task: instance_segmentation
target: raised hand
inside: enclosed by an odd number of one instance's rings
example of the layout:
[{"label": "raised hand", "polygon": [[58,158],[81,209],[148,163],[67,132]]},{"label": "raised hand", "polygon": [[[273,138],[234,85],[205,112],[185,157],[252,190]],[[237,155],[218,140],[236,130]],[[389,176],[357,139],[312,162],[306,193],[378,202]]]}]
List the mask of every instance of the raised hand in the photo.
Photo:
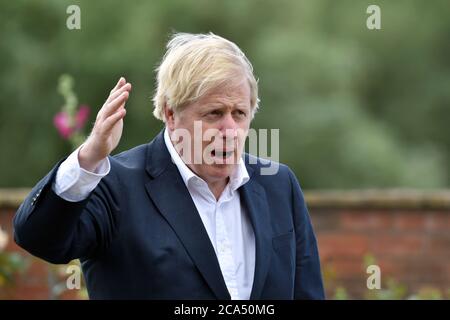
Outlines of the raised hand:
[{"label": "raised hand", "polygon": [[80,150],[78,156],[80,166],[86,170],[93,172],[102,160],[106,158],[117,146],[121,138],[123,127],[123,119],[126,114],[125,104],[128,99],[131,88],[131,84],[126,82],[125,78],[121,77],[116,85],[111,91],[109,96],[102,107],[98,112],[94,126],[89,136]]}]

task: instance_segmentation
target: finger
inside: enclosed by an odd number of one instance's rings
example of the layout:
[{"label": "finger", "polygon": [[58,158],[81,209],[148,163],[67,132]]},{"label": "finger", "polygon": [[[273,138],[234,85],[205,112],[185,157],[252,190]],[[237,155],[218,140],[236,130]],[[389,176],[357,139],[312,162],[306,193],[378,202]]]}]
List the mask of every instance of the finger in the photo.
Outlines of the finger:
[{"label": "finger", "polygon": [[104,109],[102,113],[102,118],[105,119],[109,117],[111,115],[127,100],[129,95],[128,91],[125,91],[109,103],[105,104]]},{"label": "finger", "polygon": [[115,99],[118,96],[123,92],[126,91],[130,91],[131,89],[131,84],[129,83],[127,83],[121,87],[111,94],[110,95],[107,99],[105,103],[108,103]]},{"label": "finger", "polygon": [[120,77],[119,80],[116,85],[110,92],[110,94],[111,94],[121,87],[126,83],[126,81],[124,77]]},{"label": "finger", "polygon": [[120,81],[116,87],[112,90],[111,91],[108,98],[106,99],[108,100],[110,96],[114,94],[123,88],[127,83],[124,79],[123,81]]},{"label": "finger", "polygon": [[122,77],[120,77],[116,85],[110,92],[110,94],[111,94],[121,87],[126,83],[126,80]]},{"label": "finger", "polygon": [[96,118],[98,119],[103,118],[104,118],[105,109],[107,109],[108,105],[107,107],[108,103],[109,103],[116,98],[122,93],[126,91],[128,91],[128,93],[131,89],[131,84],[127,83],[127,84],[123,86],[118,89],[108,97],[103,106],[99,111]]},{"label": "finger", "polygon": [[103,134],[108,135],[118,121],[120,121],[126,114],[126,110],[125,108],[121,108],[115,113],[110,116],[104,121],[102,130],[103,132]]}]

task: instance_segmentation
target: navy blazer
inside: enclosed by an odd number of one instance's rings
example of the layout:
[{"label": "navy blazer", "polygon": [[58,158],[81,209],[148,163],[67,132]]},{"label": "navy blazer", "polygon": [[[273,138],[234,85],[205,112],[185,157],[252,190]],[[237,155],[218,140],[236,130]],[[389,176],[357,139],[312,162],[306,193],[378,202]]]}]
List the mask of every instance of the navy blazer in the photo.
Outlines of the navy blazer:
[{"label": "navy blazer", "polygon": [[[32,190],[19,208],[14,218],[14,236],[16,243],[32,254],[52,263],[58,264],[67,263],[73,259],[80,259],[89,295],[93,299],[230,299],[215,252],[197,210],[176,166],[171,160],[161,131],[153,141],[109,158],[112,168],[86,200],[78,202],[68,202],[56,195],[51,187],[61,160]],[[299,184],[291,170],[281,163],[277,175],[260,175],[261,163],[249,164],[250,156],[246,154],[244,158],[251,179],[239,189],[241,200],[249,215],[255,234],[256,255],[254,281],[250,299],[323,299],[324,295],[317,244],[309,216]]]}]

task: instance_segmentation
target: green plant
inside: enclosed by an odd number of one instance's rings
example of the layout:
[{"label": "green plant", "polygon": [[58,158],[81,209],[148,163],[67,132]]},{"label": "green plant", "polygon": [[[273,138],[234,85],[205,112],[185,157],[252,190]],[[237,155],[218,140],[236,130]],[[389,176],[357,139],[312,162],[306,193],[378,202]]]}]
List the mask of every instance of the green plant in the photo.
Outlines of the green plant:
[{"label": "green plant", "polygon": [[[394,300],[405,299],[407,296],[408,289],[406,285],[400,283],[395,279],[391,277],[388,277],[381,289],[370,290],[365,294],[365,298],[371,300]],[[363,257],[363,261],[364,269],[366,270],[368,266],[373,265],[377,265],[377,262],[375,256],[369,253]]]},{"label": "green plant", "polygon": [[0,288],[12,287],[14,284],[16,274],[17,274],[25,270],[26,266],[25,259],[18,253],[5,251],[6,246],[9,240],[8,235],[0,226]]},{"label": "green plant", "polygon": [[[380,289],[369,290],[364,294],[364,298],[370,300],[397,300],[401,299],[416,300],[427,300],[450,299],[450,289],[448,289],[446,294],[439,289],[432,286],[425,286],[419,289],[415,292],[411,292],[406,284],[402,283],[391,276],[387,276],[385,281],[383,277],[381,279],[382,284]],[[336,272],[332,264],[325,264],[323,270],[325,285],[332,290],[331,298],[337,300],[343,300],[352,299],[352,296],[349,294],[347,289],[340,283]],[[369,265],[377,265],[377,260],[373,254],[368,253],[363,258],[363,265],[365,271]]]},{"label": "green plant", "polygon": [[53,122],[61,137],[70,142],[73,148],[78,147],[85,139],[85,135],[83,134],[83,130],[89,116],[90,110],[87,105],[78,105],[78,99],[73,89],[74,85],[74,78],[67,74],[60,75],[58,86],[58,92],[64,97],[65,101],[64,105],[61,107],[61,111],[54,116]]}]

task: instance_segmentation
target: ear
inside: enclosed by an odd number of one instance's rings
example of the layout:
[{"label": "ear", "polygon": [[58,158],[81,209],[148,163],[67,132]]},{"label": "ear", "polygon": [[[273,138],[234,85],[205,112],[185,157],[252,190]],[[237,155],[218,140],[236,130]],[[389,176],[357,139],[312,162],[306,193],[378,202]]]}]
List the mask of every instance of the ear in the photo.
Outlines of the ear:
[{"label": "ear", "polygon": [[175,127],[174,121],[174,113],[173,109],[169,106],[168,107],[167,102],[164,106],[164,113],[166,122],[166,126],[168,127],[170,131],[173,131]]}]

